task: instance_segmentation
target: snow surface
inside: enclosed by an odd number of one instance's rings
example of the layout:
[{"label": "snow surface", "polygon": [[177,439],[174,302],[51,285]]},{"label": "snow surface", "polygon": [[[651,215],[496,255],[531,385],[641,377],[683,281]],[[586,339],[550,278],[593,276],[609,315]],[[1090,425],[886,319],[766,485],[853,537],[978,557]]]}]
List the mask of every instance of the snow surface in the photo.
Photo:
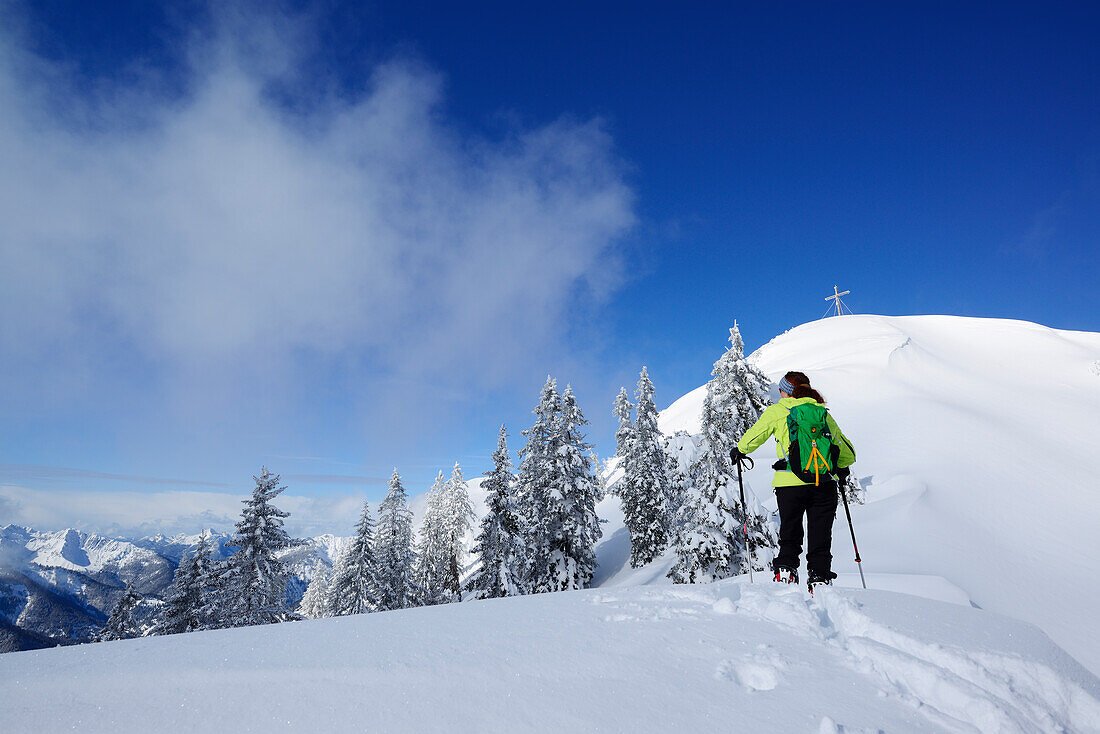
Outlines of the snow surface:
[{"label": "snow surface", "polygon": [[[1023,321],[935,316],[892,317],[859,315],[825,319],[800,326],[770,341],[750,357],[773,380],[791,369],[805,371],[858,451],[853,473],[868,485],[866,505],[851,508],[865,572],[941,577],[964,592],[977,606],[1036,623],[1094,673],[1100,673],[1100,635],[1094,633],[1100,599],[1100,569],[1092,552],[1100,526],[1100,508],[1090,467],[1100,466],[1100,442],[1082,440],[1100,430],[1100,379],[1093,368],[1100,354],[1100,334],[1056,330]],[[697,431],[705,389],[700,387],[661,413],[662,432]],[[757,467],[747,475],[752,490],[766,507],[776,507],[770,487],[774,441],[756,451]],[[846,522],[841,510],[834,531],[834,568],[844,574],[857,574]]]},{"label": "snow surface", "polygon": [[93,732],[196,731],[715,731],[1100,732],[1100,682],[1031,625],[976,609],[877,590],[822,589],[812,600],[801,588],[730,580],[708,585],[617,588],[481,601],[436,607],[0,655],[0,700],[8,701],[3,729],[12,733],[70,729]]}]

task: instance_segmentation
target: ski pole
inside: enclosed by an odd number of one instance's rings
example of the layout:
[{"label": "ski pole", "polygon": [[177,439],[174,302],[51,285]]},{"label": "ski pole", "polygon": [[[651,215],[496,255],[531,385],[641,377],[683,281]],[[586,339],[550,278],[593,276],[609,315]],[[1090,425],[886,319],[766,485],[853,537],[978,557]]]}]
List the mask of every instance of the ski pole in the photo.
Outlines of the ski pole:
[{"label": "ski pole", "polygon": [[861,578],[861,582],[865,590],[867,588],[861,564],[861,560],[854,532],[854,528],[850,513],[846,490],[848,485],[847,480],[842,484],[838,485],[845,510],[847,519],[850,529],[855,555],[855,559]]},{"label": "ski pole", "polygon": [[752,564],[752,557],[749,545],[749,537],[747,527],[747,508],[742,477],[742,462],[747,462],[749,470],[754,465],[751,459],[746,456],[740,456],[737,461],[737,474],[740,493],[740,498],[743,516],[743,529],[745,541],[745,548],[748,564],[750,583],[753,583]]}]

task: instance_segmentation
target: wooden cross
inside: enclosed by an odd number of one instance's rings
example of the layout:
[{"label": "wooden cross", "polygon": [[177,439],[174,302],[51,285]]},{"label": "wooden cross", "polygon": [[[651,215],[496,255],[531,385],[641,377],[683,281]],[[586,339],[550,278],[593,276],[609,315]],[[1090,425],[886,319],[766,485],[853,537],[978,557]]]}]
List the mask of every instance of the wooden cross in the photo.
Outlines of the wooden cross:
[{"label": "wooden cross", "polygon": [[849,294],[851,290],[847,290],[843,292],[838,292],[837,286],[834,284],[834,295],[825,298],[826,301],[833,300],[836,310],[836,316],[842,315],[842,303],[840,297]]}]

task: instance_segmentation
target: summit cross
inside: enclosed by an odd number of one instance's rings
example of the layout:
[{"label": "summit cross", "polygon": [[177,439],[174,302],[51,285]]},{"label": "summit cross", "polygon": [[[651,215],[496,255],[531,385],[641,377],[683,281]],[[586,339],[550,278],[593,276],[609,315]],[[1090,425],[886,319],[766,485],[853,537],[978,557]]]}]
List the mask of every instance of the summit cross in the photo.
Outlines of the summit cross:
[{"label": "summit cross", "polygon": [[849,294],[850,290],[839,292],[837,286],[834,284],[834,295],[825,298],[826,301],[834,301],[836,311],[835,315],[838,316],[842,315],[842,305],[841,296]]}]

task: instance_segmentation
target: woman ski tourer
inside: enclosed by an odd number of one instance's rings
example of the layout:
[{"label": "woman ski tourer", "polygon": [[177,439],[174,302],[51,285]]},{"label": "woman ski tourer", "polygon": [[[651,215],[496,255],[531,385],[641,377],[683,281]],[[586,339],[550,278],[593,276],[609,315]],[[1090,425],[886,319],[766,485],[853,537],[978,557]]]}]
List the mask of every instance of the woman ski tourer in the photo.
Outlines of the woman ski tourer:
[{"label": "woman ski tourer", "polygon": [[807,517],[808,539],[806,558],[809,590],[820,584],[830,584],[837,575],[831,571],[832,527],[838,503],[838,484],[846,481],[850,466],[855,460],[854,448],[824,405],[825,401],[802,372],[787,372],[779,383],[780,400],[764,410],[757,422],[747,430],[730,454],[735,463],[758,448],[770,437],[775,436],[779,460],[772,466],[776,470],[773,481],[780,515],[780,552],[772,562],[776,582],[798,583],[798,569],[803,540],[803,517]]}]

